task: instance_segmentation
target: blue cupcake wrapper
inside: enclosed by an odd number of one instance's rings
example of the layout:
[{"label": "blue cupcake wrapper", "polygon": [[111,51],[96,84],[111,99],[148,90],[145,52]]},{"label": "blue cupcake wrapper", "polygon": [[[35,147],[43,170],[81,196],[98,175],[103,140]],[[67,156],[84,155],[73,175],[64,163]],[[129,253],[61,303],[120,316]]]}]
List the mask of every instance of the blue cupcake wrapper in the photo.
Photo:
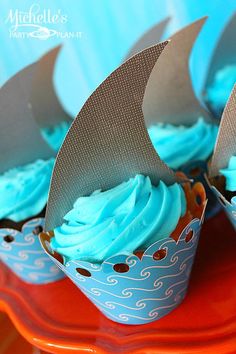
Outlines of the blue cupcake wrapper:
[{"label": "blue cupcake wrapper", "polygon": [[144,324],[157,320],[169,313],[179,305],[185,297],[192,267],[198,243],[202,220],[194,219],[183,230],[177,242],[169,237],[154,243],[146,250],[140,259],[137,255],[133,254],[126,255],[122,254],[113,256],[106,260],[101,264],[95,264],[83,261],[67,261],[64,265],[54,258],[48,239],[47,241],[48,234],[41,234],[41,238],[42,244],[48,254],[57,265],[93,303],[104,315],[113,321],[129,325]]},{"label": "blue cupcake wrapper", "polygon": [[55,281],[64,277],[64,274],[55,265],[44,251],[40,242],[37,230],[41,230],[44,225],[44,218],[34,218],[24,224],[21,231],[15,230],[11,228],[0,228],[0,260],[19,277],[26,282],[36,284],[46,284]]}]

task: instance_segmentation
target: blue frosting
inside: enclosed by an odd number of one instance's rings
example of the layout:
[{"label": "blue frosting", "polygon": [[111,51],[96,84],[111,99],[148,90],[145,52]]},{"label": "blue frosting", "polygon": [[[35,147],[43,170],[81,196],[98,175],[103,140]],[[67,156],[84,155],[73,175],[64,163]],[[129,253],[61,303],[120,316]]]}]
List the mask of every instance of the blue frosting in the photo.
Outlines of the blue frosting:
[{"label": "blue frosting", "polygon": [[197,122],[192,126],[188,127],[184,126],[177,126],[161,123],[151,126],[148,130],[149,135],[154,147],[161,158],[170,168],[177,169],[191,161],[205,161],[209,158],[213,151],[218,131],[218,127],[212,124],[206,123],[203,118],[199,118]]},{"label": "blue frosting", "polygon": [[226,190],[234,192],[236,191],[236,156],[232,156],[229,161],[228,167],[220,170],[220,173],[225,176],[226,182]]},{"label": "blue frosting", "polygon": [[220,117],[223,111],[230,94],[236,81],[236,65],[228,65],[217,71],[214,77],[212,84],[206,88],[206,100],[209,104],[216,115]]},{"label": "blue frosting", "polygon": [[[11,169],[0,176],[0,219],[10,219],[16,222],[22,221],[38,214],[45,206],[47,202],[50,181],[54,163],[54,159],[52,158],[48,160],[38,160],[32,163]],[[42,135],[49,145],[56,151],[59,149],[68,130],[71,123],[64,121],[55,126],[42,129],[41,130]]]},{"label": "blue frosting", "polygon": [[72,210],[67,213],[64,218],[65,222],[54,230],[54,236],[51,240],[51,247],[66,258],[66,260],[83,260],[98,263],[116,254],[128,254],[138,249],[145,249],[156,241],[169,236],[175,229],[178,223],[180,217],[184,215],[186,211],[186,202],[184,193],[182,187],[176,183],[170,186],[166,186],[161,180],[157,186],[152,185],[149,177],[145,177],[141,174],[136,176],[114,188],[103,192],[99,190],[89,196],[78,198],[74,205]]},{"label": "blue frosting", "polygon": [[47,142],[54,151],[58,151],[61,146],[67,132],[70,126],[70,122],[64,121],[62,121],[62,122],[55,126],[47,127],[41,129],[41,133],[46,142]]},{"label": "blue frosting", "polygon": [[54,159],[52,158],[48,160],[38,160],[33,163],[29,164],[9,170],[0,176],[0,219],[10,219],[16,222],[22,221],[30,217],[37,215],[45,206],[47,201],[50,181],[52,171],[54,163]]}]

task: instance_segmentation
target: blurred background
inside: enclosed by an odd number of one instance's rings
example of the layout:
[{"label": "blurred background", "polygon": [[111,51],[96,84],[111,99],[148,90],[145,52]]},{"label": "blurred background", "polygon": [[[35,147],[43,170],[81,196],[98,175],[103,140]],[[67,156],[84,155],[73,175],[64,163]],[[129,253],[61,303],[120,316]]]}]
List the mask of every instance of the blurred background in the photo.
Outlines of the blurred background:
[{"label": "blurred background", "polygon": [[[122,0],[43,0],[39,1],[27,0],[21,1],[17,0],[5,1],[1,0],[0,25],[1,50],[0,61],[0,84],[2,84],[16,72],[37,59],[48,50],[60,43],[63,46],[57,62],[54,79],[57,92],[66,110],[73,116],[77,114],[83,104],[90,94],[106,77],[113,70],[122,62],[133,43],[146,31],[158,22],[170,16],[170,20],[163,37],[166,38],[185,25],[198,18],[208,15],[209,19],[200,35],[192,54],[191,63],[191,69],[194,85],[197,95],[199,94],[212,50],[224,25],[236,8],[236,2],[231,0],[225,0],[222,7],[222,0]],[[29,16],[29,11],[32,15],[43,15],[46,19],[44,26],[44,31],[33,27],[36,21],[31,19],[32,27],[24,26]],[[24,32],[35,30],[34,37],[23,36]],[[56,23],[50,23],[55,15],[60,16]],[[201,69],[201,75],[197,74]]]},{"label": "blurred background", "polygon": [[[123,61],[132,45],[142,34],[156,24],[169,16],[170,20],[164,34],[163,39],[168,37],[183,26],[205,15],[210,16],[200,35],[192,53],[190,67],[195,90],[198,96],[200,94],[212,51],[224,26],[236,8],[236,2],[231,0],[170,0],[43,0],[39,1],[29,0],[0,0],[0,41],[1,45],[0,60],[0,85],[21,69],[36,60],[48,50],[62,43],[62,48],[55,68],[54,81],[57,93],[67,112],[73,117],[77,114],[84,102],[96,87]],[[34,348],[21,337],[5,315],[0,314],[0,353],[8,354],[13,353],[40,353],[38,349]],[[43,16],[45,24],[38,26],[35,16]],[[33,31],[33,37],[26,34]]]}]

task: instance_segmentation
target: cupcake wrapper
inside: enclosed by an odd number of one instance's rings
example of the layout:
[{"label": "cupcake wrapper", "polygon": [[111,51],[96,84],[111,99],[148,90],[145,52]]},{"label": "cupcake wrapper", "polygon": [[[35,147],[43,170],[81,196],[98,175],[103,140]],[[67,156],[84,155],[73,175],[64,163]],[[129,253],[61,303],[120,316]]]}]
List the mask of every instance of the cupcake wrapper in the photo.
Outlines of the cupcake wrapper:
[{"label": "cupcake wrapper", "polygon": [[141,258],[133,254],[125,255],[116,255],[106,260],[100,265],[82,261],[68,261],[65,266],[52,256],[49,243],[48,234],[41,234],[42,245],[57,265],[94,304],[105,316],[114,321],[125,324],[145,324],[161,318],[166,315],[178,306],[185,297],[194,258],[198,242],[202,221],[198,219],[194,219],[185,227],[180,236],[177,243],[171,238],[166,238],[152,244],[145,252]]},{"label": "cupcake wrapper", "polygon": [[218,201],[218,199],[216,195],[207,182],[205,176],[208,172],[208,167],[206,162],[204,161],[192,161],[188,163],[187,163],[180,168],[180,169],[188,178],[193,179],[197,182],[201,182],[203,185],[205,189],[208,201],[206,211],[206,219],[208,219],[215,216],[221,209],[221,205]]},{"label": "cupcake wrapper", "polygon": [[225,212],[232,224],[235,230],[236,230],[236,201],[232,200],[231,203],[222,195],[216,187],[212,186],[210,187],[217,198],[221,206]]},{"label": "cupcake wrapper", "polygon": [[51,261],[42,248],[38,235],[44,224],[44,218],[35,218],[25,223],[22,228],[21,232],[10,228],[0,228],[0,260],[8,266],[18,277],[27,282],[37,284],[45,284],[60,279],[64,276],[57,266]]}]

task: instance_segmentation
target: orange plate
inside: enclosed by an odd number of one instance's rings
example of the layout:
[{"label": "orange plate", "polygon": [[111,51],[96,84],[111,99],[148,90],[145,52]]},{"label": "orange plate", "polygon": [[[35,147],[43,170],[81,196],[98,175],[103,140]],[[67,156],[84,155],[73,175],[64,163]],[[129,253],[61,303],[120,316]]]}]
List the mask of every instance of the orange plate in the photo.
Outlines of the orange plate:
[{"label": "orange plate", "polygon": [[0,353],[3,354],[11,354],[15,353],[20,354],[34,354],[32,353],[39,354],[46,354],[46,352],[40,351],[34,347],[29,343],[19,334],[6,314],[0,313]]},{"label": "orange plate", "polygon": [[0,308],[8,313],[19,332],[32,344],[51,353],[87,352],[100,353],[159,353],[189,353],[213,353],[236,353],[236,236],[226,217],[222,213],[209,221],[204,226],[190,286],[187,297],[179,307],[161,320],[143,326],[128,326],[114,323],[104,317],[67,278],[56,283],[47,285],[29,285],[22,282],[2,265],[0,272]]}]

